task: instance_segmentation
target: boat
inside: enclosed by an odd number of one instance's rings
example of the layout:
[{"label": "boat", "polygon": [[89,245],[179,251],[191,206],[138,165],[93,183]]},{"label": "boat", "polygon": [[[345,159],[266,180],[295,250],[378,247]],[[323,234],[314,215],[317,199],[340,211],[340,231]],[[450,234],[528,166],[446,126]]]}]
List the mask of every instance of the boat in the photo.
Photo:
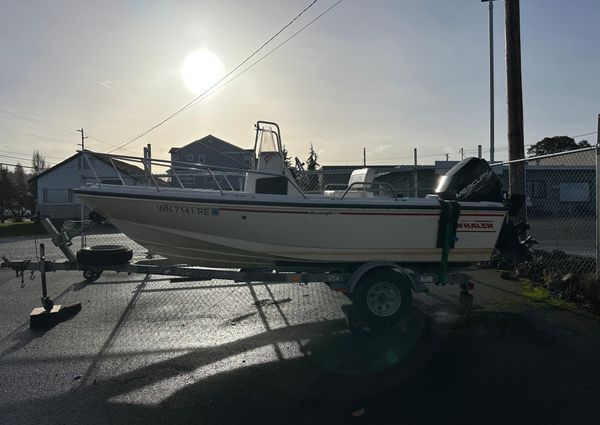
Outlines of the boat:
[{"label": "boat", "polygon": [[[280,128],[275,122],[257,121],[254,148],[254,162],[250,170],[235,170],[177,161],[168,161],[83,151],[84,155],[104,156],[110,161],[138,162],[144,165],[148,185],[130,185],[120,176],[105,183],[101,178],[74,191],[89,209],[102,216],[133,240],[153,253],[166,257],[171,263],[223,268],[280,270],[286,268],[300,270],[310,267],[336,268],[353,267],[369,262],[382,261],[405,265],[430,267],[444,261],[450,266],[462,266],[490,259],[509,211],[502,197],[500,181],[483,159],[466,158],[444,175],[435,193],[422,198],[400,197],[390,184],[378,178],[370,168],[354,171],[344,189],[330,189],[317,193],[306,193],[301,184],[311,178],[298,161],[296,169],[292,170],[284,164]],[[200,171],[214,179],[215,189],[187,188],[181,183],[183,171]],[[235,190],[231,184],[227,185],[227,175],[244,175],[244,190]],[[168,167],[166,172],[157,177],[150,173],[151,166]]]}]

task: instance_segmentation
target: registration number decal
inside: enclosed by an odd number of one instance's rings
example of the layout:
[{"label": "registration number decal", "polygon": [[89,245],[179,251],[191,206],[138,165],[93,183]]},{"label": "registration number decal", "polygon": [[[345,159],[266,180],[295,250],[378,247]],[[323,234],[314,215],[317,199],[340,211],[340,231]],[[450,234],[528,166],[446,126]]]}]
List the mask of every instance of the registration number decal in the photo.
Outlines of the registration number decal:
[{"label": "registration number decal", "polygon": [[162,213],[166,213],[184,215],[191,215],[214,216],[219,216],[220,212],[219,208],[193,207],[172,205],[168,204],[162,204],[157,206],[158,211]]}]

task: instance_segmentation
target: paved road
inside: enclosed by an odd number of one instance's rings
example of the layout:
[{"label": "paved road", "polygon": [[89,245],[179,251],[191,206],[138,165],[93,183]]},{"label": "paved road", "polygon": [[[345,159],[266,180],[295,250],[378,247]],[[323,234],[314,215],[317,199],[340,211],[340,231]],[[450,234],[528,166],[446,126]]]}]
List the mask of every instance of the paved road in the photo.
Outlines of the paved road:
[{"label": "paved road", "polygon": [[76,273],[61,272],[49,275],[50,295],[66,306],[80,301],[84,307],[77,316],[45,332],[31,332],[26,319],[32,307],[39,304],[39,279],[28,281],[23,289],[8,271],[0,271],[0,424],[116,424],[349,423],[354,422],[416,424],[519,424],[596,423],[600,414],[600,324],[586,315],[533,302],[521,295],[520,283],[501,280],[495,271],[476,271],[475,308],[468,316],[456,312],[457,288],[434,288],[431,294],[417,297],[415,313],[404,326],[377,337],[356,338],[346,330],[340,308],[347,301],[323,285],[263,285],[255,287],[226,281],[172,283],[165,279],[105,273],[99,281],[89,285]]}]

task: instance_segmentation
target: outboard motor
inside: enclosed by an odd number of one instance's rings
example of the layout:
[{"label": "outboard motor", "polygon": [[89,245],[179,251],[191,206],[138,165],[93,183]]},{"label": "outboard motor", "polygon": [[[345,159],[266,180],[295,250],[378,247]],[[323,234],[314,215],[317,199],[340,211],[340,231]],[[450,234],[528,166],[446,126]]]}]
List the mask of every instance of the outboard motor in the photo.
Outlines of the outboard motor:
[{"label": "outboard motor", "polygon": [[518,220],[517,215],[524,201],[523,196],[516,195],[510,198],[502,190],[502,182],[485,160],[473,157],[469,157],[463,160],[450,169],[447,173],[440,178],[435,192],[443,200],[453,200],[467,202],[478,202],[482,201],[495,202],[503,202],[509,210],[508,218],[503,225],[495,248],[507,259],[514,262],[526,261],[531,258],[529,247],[536,242],[526,234],[529,227],[524,221]]},{"label": "outboard motor", "polygon": [[477,202],[482,201],[503,202],[502,187],[502,182],[494,172],[485,160],[473,157],[470,157],[463,160],[450,169],[447,173],[440,178],[435,192],[444,200],[454,200],[468,202]]}]

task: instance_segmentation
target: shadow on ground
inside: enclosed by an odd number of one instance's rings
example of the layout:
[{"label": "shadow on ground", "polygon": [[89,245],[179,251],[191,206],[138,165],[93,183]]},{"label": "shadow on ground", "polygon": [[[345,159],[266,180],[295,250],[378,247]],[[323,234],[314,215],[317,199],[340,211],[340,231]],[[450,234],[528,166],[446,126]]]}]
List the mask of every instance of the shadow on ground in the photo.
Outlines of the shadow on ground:
[{"label": "shadow on ground", "polygon": [[[565,353],[571,343],[563,334],[554,335],[526,314],[477,311],[465,317],[449,312],[434,315],[415,314],[404,326],[370,337],[353,337],[339,320],[290,326],[266,332],[218,346],[195,349],[170,359],[156,362],[108,379],[88,381],[64,395],[10,406],[0,411],[1,423],[167,424],[210,423],[344,423],[353,419],[352,412],[376,423],[492,423],[572,423],[573,419],[591,418],[597,413],[598,389],[598,373],[591,356],[583,356],[575,368],[565,364]],[[114,401],[119,396],[152,387],[156,383],[186,374],[249,350],[291,340],[309,340],[303,346],[305,356],[249,366],[244,365],[191,381],[155,405]]]}]

